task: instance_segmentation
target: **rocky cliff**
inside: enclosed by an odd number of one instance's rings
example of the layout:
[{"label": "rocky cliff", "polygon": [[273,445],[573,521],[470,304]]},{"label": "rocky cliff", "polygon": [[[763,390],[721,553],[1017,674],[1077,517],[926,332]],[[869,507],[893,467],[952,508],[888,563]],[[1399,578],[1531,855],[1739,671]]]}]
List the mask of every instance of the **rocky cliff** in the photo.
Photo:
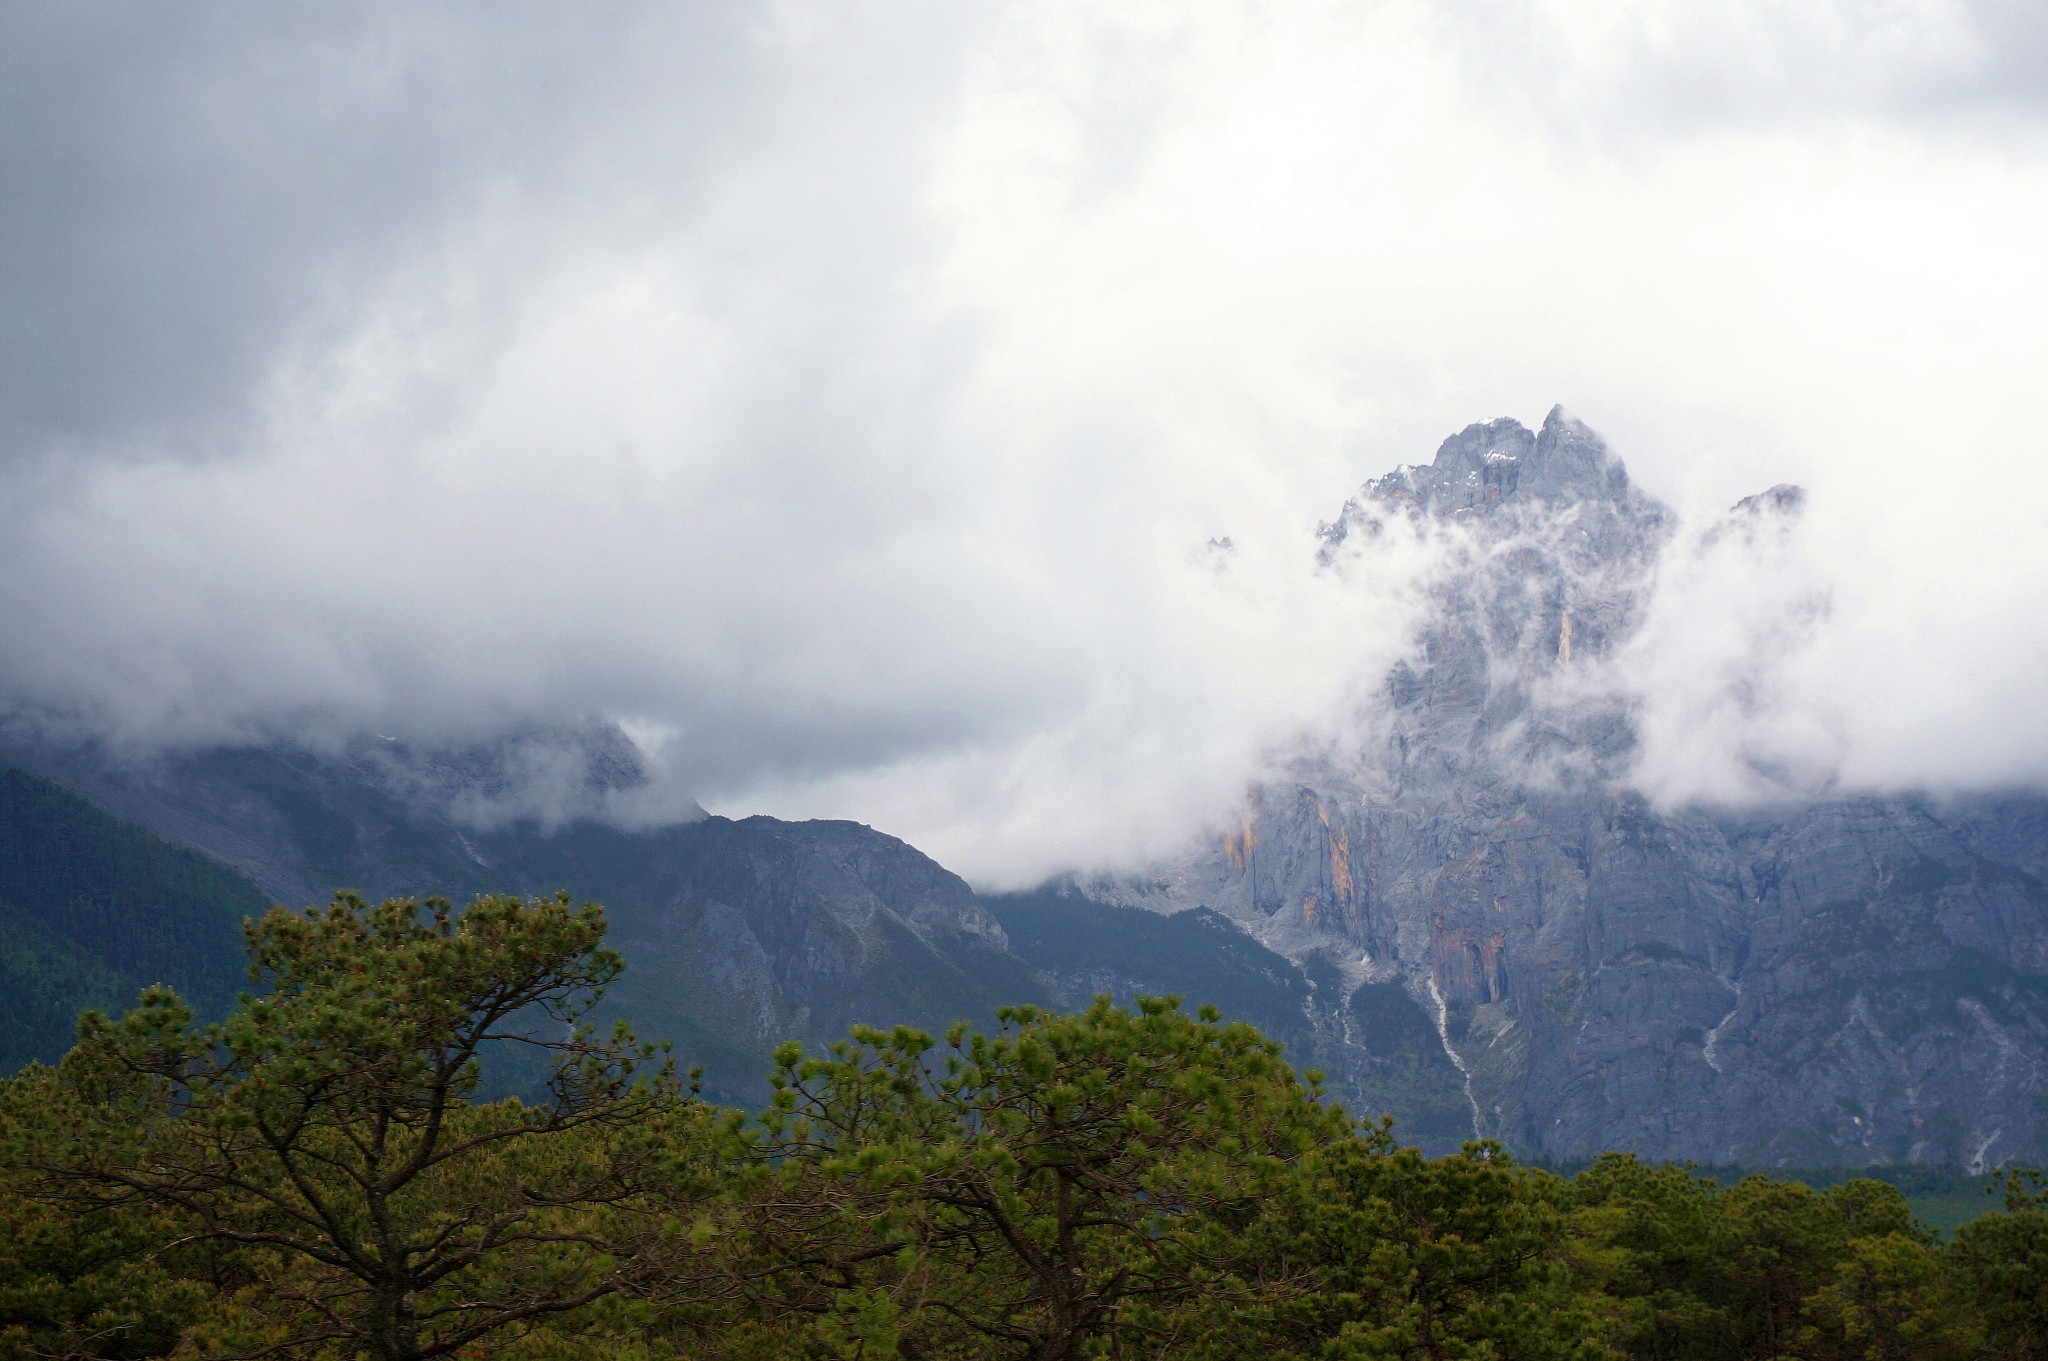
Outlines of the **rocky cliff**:
[{"label": "rocky cliff", "polygon": [[[2048,1156],[2048,803],[2029,794],[1943,802],[1917,797],[1834,798],[1763,809],[1658,811],[1624,780],[1637,742],[1627,695],[1587,681],[1637,627],[1674,522],[1589,430],[1555,411],[1536,433],[1508,420],[1473,426],[1445,441],[1433,462],[1369,482],[1322,533],[1323,570],[1338,571],[1392,527],[1438,536],[1444,560],[1412,658],[1386,677],[1375,735],[1345,752],[1320,748],[1250,794],[1242,818],[1207,849],[1142,877],[1069,886],[1071,900],[1219,912],[1323,982],[1305,1006],[1309,1049],[1355,1106],[1389,1111],[1443,1143],[1455,1127],[1560,1160],[1614,1148],[1717,1164],[1949,1163],[1974,1168]],[[1795,487],[1746,499],[1714,533],[1779,532],[1803,503]],[[1413,1051],[1417,1021],[1426,1024],[1442,1065],[1433,1072]]]}]

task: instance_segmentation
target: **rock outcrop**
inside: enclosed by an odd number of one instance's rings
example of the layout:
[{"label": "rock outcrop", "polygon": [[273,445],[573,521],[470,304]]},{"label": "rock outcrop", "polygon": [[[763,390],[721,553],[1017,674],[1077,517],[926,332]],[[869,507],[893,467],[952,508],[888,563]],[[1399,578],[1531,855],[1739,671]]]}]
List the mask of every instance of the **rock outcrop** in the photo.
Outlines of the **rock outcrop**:
[{"label": "rock outcrop", "polygon": [[[1422,1015],[1464,1089],[1463,1129],[1545,1158],[1576,1159],[1613,1147],[1712,1164],[1948,1163],[1974,1169],[2048,1154],[2048,801],[2033,796],[1820,798],[1766,809],[1658,811],[1627,784],[1637,739],[1626,694],[1585,681],[1636,629],[1675,522],[1586,428],[1554,410],[1537,433],[1508,420],[1473,426],[1445,441],[1434,462],[1371,481],[1322,532],[1321,561],[1331,571],[1396,523],[1441,537],[1448,568],[1437,580],[1413,659],[1385,679],[1383,725],[1363,748],[1309,755],[1251,793],[1243,817],[1209,849],[1143,877],[1075,886],[1087,898],[1160,910],[1213,909],[1302,966],[1335,969],[1344,981],[1309,1005],[1317,1060],[1352,1104],[1434,1132],[1448,1120],[1444,1092],[1398,1072],[1351,1000],[1370,996],[1380,1030],[1399,1035]],[[1736,506],[1723,533],[1797,516],[1804,496],[1783,486]]]}]

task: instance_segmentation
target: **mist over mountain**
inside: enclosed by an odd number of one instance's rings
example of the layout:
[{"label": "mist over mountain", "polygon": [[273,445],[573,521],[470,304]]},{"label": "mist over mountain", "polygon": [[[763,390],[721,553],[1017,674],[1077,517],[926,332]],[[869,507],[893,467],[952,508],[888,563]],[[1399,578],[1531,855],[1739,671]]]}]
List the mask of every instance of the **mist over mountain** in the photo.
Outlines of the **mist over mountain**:
[{"label": "mist over mountain", "polygon": [[[1434,1149],[1479,1130],[1558,1158],[1611,1146],[1719,1160],[1999,1162],[2038,1155],[2048,663],[2048,327],[2048,11],[2002,0],[1784,6],[1199,0],[1177,6],[705,3],[267,5],[260,14],[20,0],[0,22],[0,761],[28,772],[14,880],[62,901],[22,969],[44,1048],[70,998],[105,999],[139,979],[160,940],[217,996],[229,908],[189,940],[158,921],[198,853],[234,872],[190,901],[558,887],[609,901],[635,968],[619,1000],[744,1082],[774,1037],[1015,1001],[1183,990],[1258,1017],[1360,1109],[1390,1109]],[[45,874],[37,846],[99,847],[83,877]]]},{"label": "mist over mountain", "polygon": [[[1733,748],[1722,800],[1673,802],[1666,717],[1632,685],[1662,577],[1714,552],[1755,553],[1796,532],[1805,494],[1787,485],[1744,500],[1690,543],[1589,429],[1554,410],[1537,433],[1507,419],[1469,427],[1443,443],[1432,463],[1372,480],[1322,532],[1325,569],[1369,561],[1376,539],[1405,530],[1443,539],[1445,566],[1432,582],[1416,655],[1384,678],[1384,720],[1353,739],[1304,744],[1207,847],[1137,875],[1068,883],[1073,900],[1222,913],[1270,948],[1326,975],[1304,1007],[1318,1022],[1321,1060],[1360,1104],[1444,1120],[1443,1087],[1426,1100],[1412,1078],[1413,1048],[1392,1051],[1351,1016],[1355,997],[1428,1022],[1457,1076],[1471,1131],[1564,1160],[1618,1147],[1712,1163],[1944,1162],[1976,1168],[2039,1155],[2048,1064],[2048,801],[2032,793],[1866,796],[1829,788],[1769,747]],[[1768,705],[1767,678],[1736,670],[1719,678],[1738,726]],[[1802,626],[1797,610],[1736,621],[1744,639]]]},{"label": "mist over mountain", "polygon": [[[1502,418],[1451,435],[1433,458],[1369,480],[1318,533],[1306,569],[1331,590],[1374,590],[1389,560],[1411,565],[1410,634],[1323,725],[1247,758],[1228,820],[1183,820],[1177,849],[1137,869],[1062,875],[1030,892],[976,894],[918,849],[855,823],[717,819],[658,790],[642,750],[615,724],[514,728],[487,742],[410,741],[375,732],[331,743],[242,745],[150,753],[62,739],[18,717],[0,756],[64,784],[118,815],[225,861],[280,901],[315,902],[339,885],[379,894],[570,890],[612,904],[631,968],[612,1005],[685,1045],[723,1091],[748,1092],[768,1047],[789,1035],[822,1040],[851,1021],[935,1023],[1022,1000],[1175,993],[1255,1021],[1356,1111],[1393,1113],[1408,1137],[1440,1150],[1477,1135],[1565,1161],[1613,1148],[1716,1164],[1835,1165],[1916,1162],[1980,1169],[2041,1156],[2048,1067],[2048,799],[2019,790],[1877,794],[1841,787],[1839,749],[1797,747],[1780,711],[1777,671],[1828,617],[1828,599],[1772,565],[1796,548],[1810,500],[1797,486],[1772,486],[1697,529],[1638,487],[1595,432],[1554,408],[1537,431]],[[1757,593],[1735,619],[1698,612],[1716,573]],[[1651,688],[1673,645],[1690,647],[1701,672],[1667,694]],[[1201,570],[1228,582],[1237,554],[1218,543]]]},{"label": "mist over mountain", "polygon": [[[374,732],[423,748],[614,720],[636,739],[653,794],[722,811],[884,825],[989,886],[1143,866],[1236,803],[1246,770],[1351,721],[1413,637],[1412,606],[1448,541],[1394,532],[1344,580],[1314,563],[1338,491],[1426,453],[1470,420],[1567,404],[1611,439],[1679,522],[1621,686],[1640,707],[1638,783],[1658,801],[2036,783],[2048,777],[2048,635],[2023,623],[2048,613],[2048,475],[2036,405],[2048,301],[2039,15],[1995,0],[1880,8],[1840,1],[1737,18],[1712,5],[1199,4],[1156,10],[999,7],[604,3],[574,22],[541,5],[282,7],[244,24],[185,10],[137,16],[29,0],[6,17],[0,159],[16,189],[0,249],[0,700],[136,749],[349,742]],[[1811,493],[1799,535],[1686,553],[1733,502],[1784,481]]]}]

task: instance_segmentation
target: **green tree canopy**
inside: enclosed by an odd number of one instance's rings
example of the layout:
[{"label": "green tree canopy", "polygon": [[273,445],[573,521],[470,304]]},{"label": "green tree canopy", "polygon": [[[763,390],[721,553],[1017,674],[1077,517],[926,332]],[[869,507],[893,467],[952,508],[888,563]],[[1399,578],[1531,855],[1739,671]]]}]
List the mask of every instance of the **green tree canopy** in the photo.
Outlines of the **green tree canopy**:
[{"label": "green tree canopy", "polygon": [[1071,1358],[1123,1334],[1158,1342],[1172,1334],[1174,1305],[1233,1283],[1230,1242],[1215,1231],[1250,1222],[1309,1148],[1345,1133],[1343,1113],[1321,1106],[1281,1059],[1278,1047],[1247,1026],[1181,1013],[1177,999],[1142,998],[1135,1013],[1100,1000],[1078,1016],[1011,1007],[994,1036],[955,1027],[943,1048],[922,1032],[860,1030],[825,1056],[806,1058],[792,1046],[778,1054],[777,1099],[765,1118],[763,1149],[780,1170],[777,1188],[750,1208],[754,1242],[779,1296],[818,1317],[821,1335],[852,1345],[899,1347],[903,1356]]},{"label": "green tree canopy", "polygon": [[[63,1065],[18,1078],[9,1105],[37,1109],[42,1137],[26,1150],[37,1195],[80,1213],[146,1209],[170,1214],[185,1237],[237,1250],[251,1290],[235,1348],[310,1351],[326,1345],[393,1361],[433,1357],[629,1287],[653,1266],[658,1229],[631,1221],[665,1156],[702,1118],[680,1094],[671,1069],[622,1027],[598,1036],[581,1019],[622,964],[603,944],[603,912],[568,899],[481,898],[458,915],[445,900],[367,902],[343,893],[328,908],[272,912],[247,927],[252,976],[262,987],[221,1024],[195,1028],[189,1008],[168,990],[152,989],[118,1022],[89,1012]],[[544,1101],[474,1104],[485,1048],[494,1044],[525,1046],[551,1059]]]}]

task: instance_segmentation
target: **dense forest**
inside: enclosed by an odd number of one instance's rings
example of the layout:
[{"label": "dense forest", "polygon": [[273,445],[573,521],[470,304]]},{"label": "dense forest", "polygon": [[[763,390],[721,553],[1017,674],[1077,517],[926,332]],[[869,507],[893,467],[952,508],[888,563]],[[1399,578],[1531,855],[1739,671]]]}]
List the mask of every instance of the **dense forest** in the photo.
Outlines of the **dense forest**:
[{"label": "dense forest", "polygon": [[173,986],[205,1013],[218,1016],[231,1005],[242,976],[239,925],[270,905],[252,884],[217,862],[114,818],[64,788],[17,769],[0,766],[0,1072],[12,1072],[32,1058],[52,1058],[65,1052],[82,1007],[117,1008],[151,983]]},{"label": "dense forest", "polygon": [[[599,909],[560,899],[373,904],[345,895],[326,908],[262,915],[245,928],[253,988],[221,1021],[204,1024],[172,988],[150,986],[119,1019],[89,1011],[60,1065],[33,1064],[0,1085],[0,1355],[14,1357],[1228,1358],[2030,1358],[2048,1356],[2048,1188],[2030,1171],[2002,1176],[2003,1205],[1941,1241],[1890,1184],[1859,1178],[1824,1189],[1756,1175],[1732,1182],[1613,1154],[1569,1175],[1520,1165],[1486,1142],[1437,1159],[1400,1145],[1400,1130],[1348,1116],[1256,1029],[1161,997],[1067,1013],[1012,1007],[987,1031],[858,1030],[825,1052],[779,1051],[767,1108],[747,1113],[709,1104],[660,1049],[584,1018],[621,969]],[[537,1074],[522,1095],[487,1099],[490,1071]]]}]

